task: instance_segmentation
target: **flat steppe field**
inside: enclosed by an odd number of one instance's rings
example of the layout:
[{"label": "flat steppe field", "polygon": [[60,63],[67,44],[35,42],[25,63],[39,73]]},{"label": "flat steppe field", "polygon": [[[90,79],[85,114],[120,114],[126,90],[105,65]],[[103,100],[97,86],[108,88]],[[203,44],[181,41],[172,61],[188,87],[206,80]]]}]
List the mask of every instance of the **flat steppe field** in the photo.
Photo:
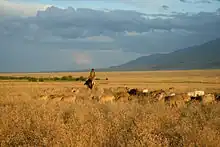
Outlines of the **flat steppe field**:
[{"label": "flat steppe field", "polygon": [[[161,89],[165,89],[173,87],[178,91],[183,92],[194,90],[204,90],[208,92],[220,92],[220,70],[186,70],[184,71],[145,71],[141,72],[137,71],[125,72],[96,72],[96,77],[101,79],[95,81],[97,86],[105,88],[112,87],[117,87],[126,86],[132,88],[146,88],[150,90]],[[62,82],[29,82],[16,80],[14,81],[6,81],[0,80],[1,89],[2,88],[9,86],[26,88],[24,87],[33,87],[37,88],[39,86],[43,88],[68,87],[84,87],[83,82],[74,81]],[[70,75],[74,77],[79,77],[81,76],[86,77],[89,75],[89,71],[87,72],[77,72],[55,73],[1,73],[0,76],[19,76],[42,77],[59,77],[66,76]],[[108,80],[105,79],[108,78]]]},{"label": "flat steppe field", "polygon": [[[86,88],[81,88],[82,92],[75,97],[75,102],[61,100],[61,97],[68,100],[74,100],[74,94],[71,87],[84,87],[83,82],[70,81],[54,82],[56,81],[46,82],[30,82],[18,80],[10,81],[6,81],[0,80],[0,146],[8,147],[15,146],[52,146],[97,147],[117,147],[121,146],[134,147],[158,147],[162,146],[167,147],[187,147],[202,146],[219,147],[220,139],[220,102],[207,105],[203,105],[199,103],[189,103],[183,107],[175,109],[168,107],[162,103],[156,103],[149,101],[153,98],[147,97],[132,97],[131,101],[119,102],[103,104],[90,100]],[[94,90],[94,94],[100,94],[98,91],[102,88],[128,86],[130,88],[148,88],[149,90],[160,89],[166,90],[167,88],[174,87],[175,92],[185,92],[195,90],[205,90],[205,92],[215,92],[220,93],[220,70],[196,70],[192,71],[171,71],[137,72],[96,72],[97,78],[96,85],[101,88]],[[80,76],[87,77],[90,72],[77,73],[24,73],[0,74],[0,76],[57,77],[67,76],[80,77]]]}]

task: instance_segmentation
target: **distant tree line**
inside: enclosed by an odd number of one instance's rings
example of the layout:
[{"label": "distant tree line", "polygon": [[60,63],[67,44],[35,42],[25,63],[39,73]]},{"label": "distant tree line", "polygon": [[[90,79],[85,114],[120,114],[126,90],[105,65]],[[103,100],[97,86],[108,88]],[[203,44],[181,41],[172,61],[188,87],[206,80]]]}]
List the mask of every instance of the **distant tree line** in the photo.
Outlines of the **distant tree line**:
[{"label": "distant tree line", "polygon": [[[0,80],[26,80],[32,82],[37,82],[52,81],[85,81],[88,79],[82,76],[78,77],[67,76],[59,77],[43,77],[45,78],[41,77],[39,78],[35,77],[31,77],[25,76],[21,77],[9,76],[0,76]],[[101,80],[98,78],[96,78],[96,80]]]}]

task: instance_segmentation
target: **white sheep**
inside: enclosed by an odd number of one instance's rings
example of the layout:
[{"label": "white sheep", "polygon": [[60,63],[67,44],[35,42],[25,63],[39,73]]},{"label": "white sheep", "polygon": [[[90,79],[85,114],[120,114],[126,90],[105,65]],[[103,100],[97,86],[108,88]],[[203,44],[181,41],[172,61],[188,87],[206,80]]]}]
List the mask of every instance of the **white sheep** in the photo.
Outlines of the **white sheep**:
[{"label": "white sheep", "polygon": [[204,96],[205,94],[205,92],[203,91],[193,91],[195,92],[190,92],[186,93],[189,95],[187,96],[195,97],[200,96]]},{"label": "white sheep", "polygon": [[141,92],[146,93],[150,92],[149,91],[148,89],[145,89]]},{"label": "white sheep", "polygon": [[175,93],[171,93],[170,96],[175,96],[176,94]]}]

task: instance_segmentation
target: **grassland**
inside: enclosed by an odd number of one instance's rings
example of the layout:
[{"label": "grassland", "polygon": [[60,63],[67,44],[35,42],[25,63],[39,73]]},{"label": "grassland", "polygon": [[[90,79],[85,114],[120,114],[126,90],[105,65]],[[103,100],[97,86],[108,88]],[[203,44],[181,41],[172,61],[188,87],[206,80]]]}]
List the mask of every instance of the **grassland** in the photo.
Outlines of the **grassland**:
[{"label": "grassland", "polygon": [[[83,81],[77,81],[65,82],[55,81],[35,82],[2,80],[0,83],[0,138],[1,146],[73,146],[88,147],[92,146],[103,147],[107,146],[111,147],[124,146],[170,146],[174,147],[185,146],[212,146],[218,147],[220,142],[220,104],[211,104],[206,106],[198,104],[193,104],[187,107],[176,109],[172,109],[159,103],[147,103],[141,104],[137,102],[121,102],[110,104],[100,104],[86,99],[77,103],[59,102],[47,103],[43,100],[38,100],[37,96],[47,93],[62,94],[68,93],[67,90],[73,87],[83,87]],[[190,91],[196,89],[220,93],[220,70],[212,70],[200,71],[169,71],[147,72],[104,72],[96,73],[97,77],[101,79],[96,81],[97,86],[106,88],[123,86],[125,85],[131,88],[148,88],[149,90],[162,89],[166,89],[170,87],[175,87],[175,92]],[[0,74],[0,76],[26,76],[38,78],[59,77],[65,76],[80,77],[80,76],[87,77],[89,73],[28,73],[15,73],[11,74]],[[108,80],[104,80],[107,76]]]},{"label": "grassland", "polygon": [[[96,74],[97,78],[102,79],[95,82],[100,86],[108,88],[109,87],[117,87],[127,85],[125,86],[136,88],[134,87],[140,88],[157,89],[162,89],[171,87],[175,87],[179,91],[188,91],[196,89],[207,90],[211,92],[214,91],[219,91],[220,83],[220,70],[191,70],[187,71],[159,71],[139,72],[133,71],[135,72],[97,72]],[[52,78],[56,77],[61,78],[64,76],[72,76],[73,78],[84,77],[88,77],[89,72],[76,72],[74,73],[20,73],[0,74],[0,76],[25,77],[24,76],[30,77],[41,78]],[[49,87],[56,85],[58,86],[83,87],[83,81],[74,81],[66,83],[56,81],[52,83],[46,81],[42,83],[30,83],[37,86],[37,85]],[[6,85],[11,83],[19,85],[26,85],[26,82],[20,81],[1,81],[1,84]],[[109,80],[105,80],[107,76]]]}]

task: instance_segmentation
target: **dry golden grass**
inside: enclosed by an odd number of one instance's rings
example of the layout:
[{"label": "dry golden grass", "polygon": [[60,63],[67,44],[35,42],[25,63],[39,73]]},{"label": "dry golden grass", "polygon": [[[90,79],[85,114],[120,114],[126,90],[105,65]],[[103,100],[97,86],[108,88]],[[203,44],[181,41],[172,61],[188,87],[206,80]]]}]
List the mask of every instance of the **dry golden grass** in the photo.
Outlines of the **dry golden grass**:
[{"label": "dry golden grass", "polygon": [[[220,91],[220,70],[191,70],[187,71],[159,71],[137,72],[96,72],[96,76],[102,80],[95,81],[99,86],[107,88],[112,87],[119,87],[125,85],[129,87],[140,88],[148,88],[149,90],[160,89],[166,89],[170,87],[175,87],[179,91],[189,91],[197,89],[213,92]],[[87,77],[89,73],[87,72],[76,72],[74,73],[20,73],[0,74],[0,76],[19,76],[42,77],[61,77],[67,75],[71,75],[74,77],[81,77],[79,76]],[[61,87],[67,86],[82,87],[84,82],[45,82],[40,84],[41,87],[58,87],[63,86]],[[21,82],[17,81],[12,83],[21,86],[26,86],[28,82]],[[11,83],[10,81],[6,81],[1,83],[6,85],[5,86]],[[28,85],[34,85],[38,86],[39,84],[32,83],[28,83]],[[105,80],[106,77],[108,77],[108,81]]]},{"label": "dry golden grass", "polygon": [[[83,82],[48,82],[38,83],[36,82],[0,81],[0,138],[1,146],[54,146],[105,147],[129,146],[133,147],[138,146],[171,146],[175,147],[180,146],[211,146],[215,147],[220,146],[220,103],[207,105],[192,104],[187,107],[176,109],[172,109],[160,103],[140,103],[136,101],[128,102],[122,102],[102,104],[89,100],[84,96],[84,100],[74,103],[58,101],[49,103],[44,100],[38,100],[39,95],[48,95],[52,94],[67,97],[71,96],[71,87],[83,87]],[[135,87],[152,89],[166,89],[170,87],[175,87],[175,91],[188,91],[196,89],[211,92],[220,92],[220,82],[218,78],[220,75],[220,70],[209,70],[205,71],[171,71],[149,72],[119,72],[97,73],[97,77],[104,79],[108,77],[108,81],[102,80],[96,81],[98,87],[108,88],[127,85],[128,87],[135,88]],[[82,76],[87,76],[88,73],[69,73],[47,74],[32,74],[27,76],[55,76],[72,75],[77,77]],[[26,74],[10,74],[13,76],[28,75]]]}]

